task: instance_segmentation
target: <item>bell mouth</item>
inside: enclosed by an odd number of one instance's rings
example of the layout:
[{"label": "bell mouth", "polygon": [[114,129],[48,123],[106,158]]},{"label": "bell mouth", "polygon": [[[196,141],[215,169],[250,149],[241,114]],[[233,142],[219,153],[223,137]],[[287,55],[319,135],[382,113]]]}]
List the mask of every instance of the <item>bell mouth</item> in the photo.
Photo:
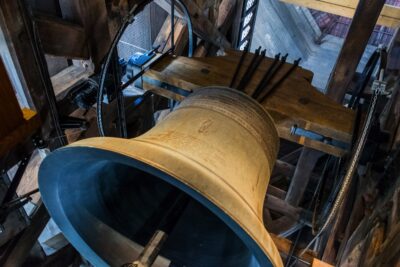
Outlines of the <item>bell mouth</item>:
[{"label": "bell mouth", "polygon": [[39,185],[43,200],[53,219],[73,246],[88,260],[95,266],[121,266],[137,259],[142,248],[146,244],[157,229],[159,221],[172,204],[176,194],[186,194],[190,199],[185,209],[167,239],[154,266],[186,266],[190,267],[235,266],[273,266],[267,256],[255,241],[230,217],[226,213],[197,191],[162,171],[145,163],[121,154],[96,148],[82,147],[67,147],[50,154],[40,167],[39,178]]}]

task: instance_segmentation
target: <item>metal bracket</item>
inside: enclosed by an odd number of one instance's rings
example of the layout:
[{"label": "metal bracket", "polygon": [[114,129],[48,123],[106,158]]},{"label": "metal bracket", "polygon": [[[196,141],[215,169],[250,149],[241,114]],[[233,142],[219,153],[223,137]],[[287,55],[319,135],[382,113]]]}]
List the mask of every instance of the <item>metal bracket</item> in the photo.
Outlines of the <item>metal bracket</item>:
[{"label": "metal bracket", "polygon": [[375,91],[379,93],[381,95],[388,95],[390,93],[387,89],[387,82],[378,80],[375,80],[372,85],[371,89],[375,92]]},{"label": "metal bracket", "polygon": [[291,128],[290,134],[293,135],[302,136],[312,140],[318,141],[341,149],[348,150],[350,147],[350,145],[344,142],[327,137],[315,132],[301,128],[294,124]]}]

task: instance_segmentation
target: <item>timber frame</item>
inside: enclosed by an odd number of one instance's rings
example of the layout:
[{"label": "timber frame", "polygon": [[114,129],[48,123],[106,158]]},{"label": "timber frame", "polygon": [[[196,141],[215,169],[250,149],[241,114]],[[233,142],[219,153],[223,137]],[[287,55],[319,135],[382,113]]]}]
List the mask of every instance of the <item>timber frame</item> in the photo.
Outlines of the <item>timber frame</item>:
[{"label": "timber frame", "polygon": [[[331,100],[311,86],[313,73],[298,67],[287,80],[269,97],[262,102],[275,121],[283,144],[282,150],[288,150],[279,157],[272,175],[265,202],[264,213],[267,228],[284,259],[300,258],[299,264],[312,263],[316,257],[331,264],[350,264],[352,259],[366,266],[389,265],[399,261],[400,207],[400,176],[398,170],[391,170],[385,177],[391,183],[382,189],[382,176],[370,169],[368,175],[359,176],[352,185],[353,198],[347,198],[340,211],[341,217],[332,227],[330,236],[321,237],[318,251],[308,250],[300,256],[301,250],[288,237],[305,226],[312,226],[313,213],[302,205],[307,195],[308,186],[322,178],[316,166],[329,155],[333,157],[343,157],[351,151],[290,133],[293,125],[344,143],[351,143],[356,113],[340,105],[355,74],[357,65],[376,23],[392,27],[400,25],[400,9],[385,5],[383,0],[348,0],[344,1],[336,0],[279,0],[283,2],[317,9],[348,17],[354,17],[351,27],[330,80],[328,91]],[[65,132],[59,133],[61,115],[70,114],[76,106],[63,106],[70,90],[101,69],[101,64],[117,29],[130,7],[141,1],[127,0],[58,0],[62,16],[58,17],[26,12],[19,1],[0,1],[0,25],[4,31],[26,93],[30,97],[32,106],[38,113],[34,116],[28,112],[33,120],[35,130],[41,122],[40,136],[53,149],[66,144]],[[239,27],[242,21],[243,0],[184,0],[193,19],[194,30],[198,40],[194,59],[186,58],[188,30],[181,14],[177,11],[174,27],[175,56],[166,56],[143,75],[144,88],[168,99],[179,100],[184,99],[184,94],[208,85],[229,86],[242,54],[232,49],[240,38]],[[12,240],[0,262],[2,266],[22,265],[49,219],[46,209],[42,204],[31,219],[31,224]],[[388,112],[383,125],[392,140],[386,146],[387,154],[397,160],[395,153],[400,143],[400,86],[396,67],[390,71],[397,78],[392,99],[386,103]],[[160,45],[159,53],[167,51],[171,42],[171,21],[169,13],[161,22],[162,28],[154,40],[154,46]],[[51,78],[45,62],[45,54],[78,61],[83,64],[72,64]],[[65,258],[79,258],[75,250],[68,246],[49,258],[45,262],[71,263]],[[244,93],[250,94],[254,91],[263,73],[272,64],[272,59],[265,58]],[[94,122],[85,134],[75,138],[67,137],[70,141],[97,134]],[[155,0],[156,4],[170,13],[169,0]],[[399,59],[389,52],[389,60],[395,67]],[[276,80],[294,65],[286,63]],[[397,32],[391,51],[399,46],[399,32]],[[242,64],[248,66],[251,58],[249,54]],[[241,78],[246,70],[242,68],[237,75]],[[14,155],[13,164],[20,159]],[[216,56],[218,51],[225,56]],[[35,40],[36,33],[41,41]]]}]

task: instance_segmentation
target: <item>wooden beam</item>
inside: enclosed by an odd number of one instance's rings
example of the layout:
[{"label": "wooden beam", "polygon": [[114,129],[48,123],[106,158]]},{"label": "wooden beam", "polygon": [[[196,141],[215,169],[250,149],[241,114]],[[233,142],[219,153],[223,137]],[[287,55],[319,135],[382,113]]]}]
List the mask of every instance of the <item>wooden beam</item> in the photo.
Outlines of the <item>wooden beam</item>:
[{"label": "wooden beam", "polygon": [[272,185],[269,185],[267,190],[267,194],[281,199],[285,199],[287,192],[279,188]]},{"label": "wooden beam", "polygon": [[234,49],[235,48],[238,43],[241,33],[239,29],[240,29],[241,20],[242,16],[242,12],[245,0],[237,0],[237,2],[235,10],[233,15],[233,23],[231,33],[231,38],[233,45]]},{"label": "wooden beam", "polygon": [[17,127],[9,132],[6,136],[0,138],[0,157],[4,156],[8,153],[18,145],[25,142],[36,133],[40,130],[41,122],[37,113],[31,110],[27,109],[23,109],[22,112],[24,118],[22,123]]},{"label": "wooden beam", "polygon": [[100,70],[101,63],[108,50],[111,43],[111,39],[108,22],[108,15],[106,5],[104,0],[61,0],[59,1],[62,12],[63,18],[77,24],[83,26],[88,37],[89,50],[92,60],[95,65],[96,70]]},{"label": "wooden beam", "polygon": [[[203,11],[201,9],[194,1],[190,0],[183,0],[183,2],[187,7],[192,20],[194,33],[201,37],[202,39],[212,43],[219,47],[226,48],[226,49],[231,47],[230,42],[226,38],[215,26],[208,18],[203,15]],[[157,0],[156,2],[159,6],[163,8],[170,14],[170,9],[165,7],[167,6],[166,1],[168,0]],[[180,16],[182,17],[182,13]]]},{"label": "wooden beam", "polygon": [[[218,18],[213,22],[217,27],[222,34],[226,35],[233,22],[233,17],[237,0],[222,0],[219,6],[218,14]],[[211,43],[202,41],[197,47],[194,54],[195,57],[204,57],[208,55],[215,55],[220,47],[212,46]],[[227,50],[224,51],[227,52]]]},{"label": "wooden beam", "polygon": [[[285,258],[289,255],[292,247],[292,242],[289,240],[285,238],[280,237],[274,234],[270,234],[272,239],[274,242],[282,257]],[[305,261],[303,262],[311,263],[316,256],[316,255],[313,251],[309,250],[308,250],[303,254],[300,256],[301,252],[302,254],[302,250],[301,248],[297,248],[294,252],[294,257],[298,256],[300,259],[300,261]]]},{"label": "wooden beam", "polygon": [[360,0],[358,5],[352,22],[346,38],[327,86],[327,94],[334,100],[338,102],[342,102],[352,80],[356,72],[357,67],[361,59],[377,21],[385,3],[385,0]]},{"label": "wooden beam", "polygon": [[30,225],[22,234],[19,238],[17,242],[15,242],[14,247],[4,263],[3,267],[9,267],[22,266],[34,244],[43,230],[50,218],[48,214],[46,209],[43,204],[41,204],[32,219]]},{"label": "wooden beam", "polygon": [[51,79],[54,89],[57,101],[62,100],[67,94],[71,88],[80,82],[86,80],[89,76],[93,74],[93,70],[84,68],[83,66],[72,65],[55,75],[51,77]]},{"label": "wooden beam", "polygon": [[36,16],[35,19],[42,45],[45,53],[55,56],[65,57],[71,59],[88,59],[90,57],[85,29],[81,26],[63,20],[56,17],[44,16]]},{"label": "wooden beam", "polygon": [[297,222],[300,218],[300,216],[307,216],[311,218],[311,213],[299,207],[295,207],[287,203],[287,202],[280,198],[270,194],[267,194],[265,201],[264,208],[266,208],[277,212],[281,214],[286,216],[292,220]]},{"label": "wooden beam", "polygon": [[[275,164],[271,177],[273,177],[280,174],[285,176],[291,179],[294,175],[296,170],[296,166],[293,165],[284,161],[278,159]],[[310,177],[310,179],[315,180],[319,179],[319,175],[318,174],[313,172]]]},{"label": "wooden beam", "polygon": [[[290,132],[292,126],[297,125],[302,128],[315,132],[327,137],[349,143],[351,139],[355,112],[338,104],[311,86],[312,73],[298,67],[288,79],[277,88],[261,105],[265,107],[273,118],[280,137],[291,141],[293,136]],[[164,83],[188,91],[193,91],[206,86],[229,86],[240,58],[240,53],[236,55],[203,58],[165,57],[144,74],[144,88],[157,91],[155,83]],[[251,95],[254,91],[268,68],[274,60],[265,57],[244,91],[247,95]],[[310,146],[314,143],[319,150],[335,155],[344,154],[345,150],[306,137],[294,136],[299,139],[294,141],[306,143],[306,146]],[[293,65],[285,64],[271,82],[272,85]],[[242,77],[252,57],[250,55],[244,60],[243,67],[238,76]],[[170,94],[183,98],[177,94],[170,91]]]},{"label": "wooden beam", "polygon": [[294,206],[298,206],[303,198],[304,193],[307,187],[315,166],[320,157],[323,155],[321,152],[308,148],[303,148],[303,150],[298,161],[295,172],[291,181],[288,192],[286,196],[286,202]]},{"label": "wooden beam", "polygon": [[[288,3],[313,9],[337,15],[349,18],[353,18],[355,14],[358,2],[357,0],[294,0],[279,0],[282,2]],[[395,6],[385,5],[379,15],[377,22],[378,25],[395,28],[400,26],[400,8]]]},{"label": "wooden beam", "polygon": [[[49,137],[54,133],[54,129],[59,130],[59,122],[57,117],[50,114],[50,110],[56,110],[55,103],[55,98],[51,91],[51,81],[47,70],[47,66],[43,64],[45,59],[40,48],[36,49],[33,38],[33,28],[24,5],[17,1],[0,1],[0,25],[4,33],[12,57],[23,86],[25,93],[31,98],[42,124],[41,130],[42,138],[57,146],[62,145],[64,141],[63,138],[50,139]],[[48,94],[45,93],[45,88],[48,88]]]},{"label": "wooden beam", "polygon": [[316,258],[314,258],[312,263],[311,267],[335,267],[325,262],[321,261]]},{"label": "wooden beam", "polygon": [[[175,53],[177,55],[182,55],[186,46],[188,42],[188,29],[186,23],[182,19],[176,18],[175,21],[174,35]],[[160,45],[159,52],[166,52],[170,48],[171,40],[171,18],[169,14],[164,22],[162,27],[153,44],[153,47]]]},{"label": "wooden beam", "polygon": [[0,58],[0,118],[1,122],[0,129],[0,139],[6,136],[17,127],[24,122],[23,115],[19,104],[15,94],[10,80],[4,64],[2,58]]}]

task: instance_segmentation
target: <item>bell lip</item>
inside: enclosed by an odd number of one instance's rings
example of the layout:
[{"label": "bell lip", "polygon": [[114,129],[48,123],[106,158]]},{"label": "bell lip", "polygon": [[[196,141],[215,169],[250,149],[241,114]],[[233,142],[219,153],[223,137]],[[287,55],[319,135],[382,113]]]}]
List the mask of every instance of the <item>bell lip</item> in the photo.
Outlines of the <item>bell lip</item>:
[{"label": "bell lip", "polygon": [[220,219],[237,235],[253,254],[257,260],[260,266],[276,266],[280,266],[279,261],[270,259],[271,255],[267,255],[257,242],[232,218],[222,209],[197,191],[173,176],[142,161],[116,151],[112,151],[97,147],[81,145],[78,144],[62,148],[55,151],[45,158],[39,169],[39,187],[43,202],[46,207],[49,211],[51,217],[62,231],[65,236],[76,249],[90,262],[95,266],[110,266],[99,255],[89,247],[76,230],[65,213],[60,201],[58,190],[54,190],[57,180],[62,179],[62,175],[58,175],[67,169],[68,165],[63,161],[58,158],[70,155],[73,160],[76,155],[91,157],[93,159],[111,160],[117,163],[139,169],[157,177],[181,190],[193,198],[204,206]]}]

